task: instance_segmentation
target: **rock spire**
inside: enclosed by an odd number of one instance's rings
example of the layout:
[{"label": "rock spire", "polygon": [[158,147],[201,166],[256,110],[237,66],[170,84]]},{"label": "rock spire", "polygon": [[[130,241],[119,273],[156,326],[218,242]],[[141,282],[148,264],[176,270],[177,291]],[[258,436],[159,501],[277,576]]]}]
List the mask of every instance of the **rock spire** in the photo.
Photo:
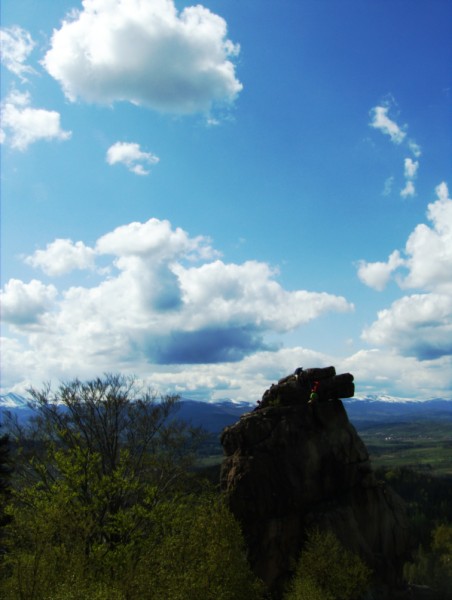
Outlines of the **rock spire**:
[{"label": "rock spire", "polygon": [[308,530],[313,527],[326,528],[333,531],[344,546],[362,557],[383,585],[393,589],[402,584],[402,567],[410,546],[410,536],[404,503],[391,489],[376,479],[372,470],[367,449],[349,420],[340,398],[354,396],[353,375],[336,375],[334,367],[323,369],[297,369],[294,374],[284,378],[267,390],[255,410],[242,416],[238,422],[224,430],[221,439],[225,454],[221,475],[221,483],[232,511],[241,524],[248,548],[251,567],[278,599],[296,563]]}]

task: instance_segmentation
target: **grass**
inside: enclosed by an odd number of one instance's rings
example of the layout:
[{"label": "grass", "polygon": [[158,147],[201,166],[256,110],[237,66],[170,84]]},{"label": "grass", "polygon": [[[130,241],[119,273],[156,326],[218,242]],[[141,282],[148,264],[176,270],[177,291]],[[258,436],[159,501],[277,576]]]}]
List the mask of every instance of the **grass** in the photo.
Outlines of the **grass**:
[{"label": "grass", "polygon": [[452,476],[452,422],[423,421],[416,422],[380,424],[366,427],[361,430],[357,424],[357,429],[369,452],[373,466],[390,468],[406,466],[419,471],[427,471],[436,476]]}]

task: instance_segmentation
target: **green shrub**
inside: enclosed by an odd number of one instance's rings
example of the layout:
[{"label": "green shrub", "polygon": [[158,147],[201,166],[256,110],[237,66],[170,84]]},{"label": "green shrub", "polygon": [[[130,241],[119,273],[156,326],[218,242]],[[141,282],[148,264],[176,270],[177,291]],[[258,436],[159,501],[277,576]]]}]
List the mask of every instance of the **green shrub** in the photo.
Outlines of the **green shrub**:
[{"label": "green shrub", "polygon": [[239,526],[221,499],[207,492],[200,495],[181,495],[153,504],[132,506],[115,514],[115,518],[99,525],[97,507],[98,498],[93,497],[93,510],[80,502],[61,481],[49,491],[36,486],[16,494],[16,503],[9,508],[13,520],[7,527],[7,553],[4,558],[0,580],[0,597],[11,600],[184,600],[193,598],[205,600],[260,600],[263,596],[263,586],[253,575],[247,562],[242,536]]},{"label": "green shrub", "polygon": [[452,526],[447,524],[441,524],[436,527],[432,534],[431,544],[429,548],[420,545],[417,551],[413,562],[404,564],[404,576],[409,583],[420,585],[426,585],[434,590],[435,596],[438,600],[452,600]]},{"label": "green shrub", "polygon": [[359,557],[344,548],[332,532],[315,529],[310,532],[298,563],[294,577],[285,596],[285,600],[357,600],[365,593],[370,583],[371,571]]},{"label": "green shrub", "polygon": [[263,597],[263,585],[255,579],[247,562],[244,545],[239,526],[230,512],[220,499],[208,496],[194,501],[189,498],[177,505],[162,506],[160,524],[165,533],[160,543],[143,563],[155,574],[153,580],[154,591],[158,600],[185,600],[192,598],[207,600],[256,600]]},{"label": "green shrub", "polygon": [[[194,452],[204,433],[174,419],[178,398],[171,396],[158,399],[151,393],[139,389],[133,380],[116,374],[84,383],[77,380],[64,384],[54,393],[47,386],[42,392],[31,390],[37,413],[25,440],[18,439],[17,484],[6,509],[4,555],[0,554],[0,597],[11,600],[258,600],[263,597],[262,584],[253,576],[247,561],[240,528],[221,499],[199,480],[195,489],[192,469]],[[29,440],[38,444],[20,444]]]}]

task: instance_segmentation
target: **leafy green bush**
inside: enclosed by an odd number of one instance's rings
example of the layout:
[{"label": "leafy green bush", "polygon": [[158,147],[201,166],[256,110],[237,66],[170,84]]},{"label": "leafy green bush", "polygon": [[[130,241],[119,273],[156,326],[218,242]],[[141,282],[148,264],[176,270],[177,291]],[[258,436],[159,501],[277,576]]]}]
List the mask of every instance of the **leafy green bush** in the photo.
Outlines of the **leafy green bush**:
[{"label": "leafy green bush", "polygon": [[10,520],[5,527],[5,554],[0,559],[0,597],[9,600],[173,600],[199,599],[210,600],[258,600],[262,597],[262,586],[254,577],[247,562],[240,528],[218,495],[214,495],[207,484],[197,483],[198,494],[194,494],[190,467],[193,463],[192,451],[198,440],[198,433],[175,421],[173,415],[177,399],[172,397],[158,401],[152,396],[137,397],[133,382],[116,375],[85,383],[77,381],[62,386],[54,397],[48,390],[33,393],[39,410],[34,426],[40,445],[40,453],[23,453],[16,487],[5,510]]},{"label": "leafy green bush", "polygon": [[285,600],[355,600],[361,598],[368,588],[370,583],[371,571],[358,556],[345,549],[332,532],[315,529],[308,534],[307,541],[303,550],[293,579],[285,596]]},{"label": "leafy green bush", "polygon": [[441,524],[434,529],[432,536],[430,547],[426,548],[421,544],[417,551],[413,562],[405,564],[404,569],[404,575],[409,583],[421,585],[426,585],[434,590],[436,600],[448,600],[452,599],[452,525],[445,524]]},{"label": "leafy green bush", "polygon": [[215,496],[206,495],[200,498],[185,498],[176,503],[158,506],[157,511],[159,517],[161,541],[144,560],[142,567],[154,573],[153,586],[155,597],[161,600],[185,600],[189,598],[197,598],[209,600],[242,600],[263,598],[263,587],[252,574],[247,562],[244,545],[239,526],[223,502]]},{"label": "leafy green bush", "polygon": [[4,558],[0,594],[7,599],[98,600],[143,600],[155,598],[159,600],[185,600],[189,598],[202,598],[206,600],[257,600],[263,597],[263,587],[252,574],[247,561],[240,529],[230,512],[219,498],[208,493],[175,497],[158,503],[131,507],[116,514],[115,519],[108,522],[109,534],[102,540],[99,526],[88,509],[76,502],[68,490],[56,487],[53,494],[44,493],[38,486],[22,491],[10,511],[14,519],[7,528],[9,536],[8,552]]}]

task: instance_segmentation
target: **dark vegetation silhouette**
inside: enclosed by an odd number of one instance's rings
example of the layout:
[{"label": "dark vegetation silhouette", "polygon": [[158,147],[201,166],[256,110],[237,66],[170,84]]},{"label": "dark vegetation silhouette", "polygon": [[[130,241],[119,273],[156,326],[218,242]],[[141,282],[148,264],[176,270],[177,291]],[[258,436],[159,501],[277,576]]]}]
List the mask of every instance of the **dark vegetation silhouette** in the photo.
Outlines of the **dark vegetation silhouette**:
[{"label": "dark vegetation silhouette", "polygon": [[301,600],[305,599],[314,600],[333,600],[337,598],[344,600],[355,600],[363,597],[371,583],[372,572],[359,557],[343,547],[332,532],[313,529],[308,534],[304,549],[297,566],[293,579],[289,585],[285,600]]},{"label": "dark vegetation silhouette", "polygon": [[404,573],[407,582],[413,586],[413,594],[417,589],[422,590],[423,597],[433,600],[450,600],[452,596],[452,479],[448,477],[437,477],[430,474],[407,467],[401,467],[393,469],[382,468],[377,471],[377,475],[388,482],[407,502],[415,544],[415,548],[411,561],[405,564]]},{"label": "dark vegetation silhouette", "polygon": [[4,541],[4,527],[11,521],[6,511],[6,507],[11,495],[11,481],[12,469],[10,461],[10,444],[8,435],[5,434],[0,437],[0,555],[5,552]]},{"label": "dark vegetation silhouette", "polygon": [[[109,374],[86,382],[75,380],[61,385],[54,392],[50,386],[30,390],[35,416],[27,425],[9,422],[7,434],[0,438],[0,597],[13,600],[198,600],[268,600],[265,588],[250,569],[240,528],[225,504],[217,486],[198,467],[198,457],[207,439],[204,431],[178,419],[178,396],[160,397],[125,376]],[[406,565],[406,578],[414,584],[429,586],[437,595],[431,598],[450,598],[452,575],[452,483],[404,469],[378,472],[409,502],[414,532],[419,542],[412,561]],[[284,600],[368,598],[369,571],[360,558],[344,551],[328,532],[311,531]]]}]

